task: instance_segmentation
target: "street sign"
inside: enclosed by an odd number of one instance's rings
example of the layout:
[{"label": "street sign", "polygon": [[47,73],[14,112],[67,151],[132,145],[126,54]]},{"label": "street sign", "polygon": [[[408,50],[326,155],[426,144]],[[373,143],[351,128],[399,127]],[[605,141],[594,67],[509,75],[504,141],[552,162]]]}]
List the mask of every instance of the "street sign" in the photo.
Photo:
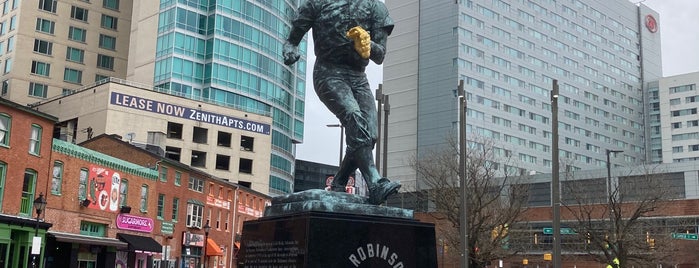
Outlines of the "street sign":
[{"label": "street sign", "polygon": [[691,240],[699,240],[699,235],[695,233],[672,233],[672,238],[676,239]]},{"label": "street sign", "polygon": [[[560,228],[560,234],[569,235],[574,234],[578,234],[571,228]],[[546,235],[552,235],[553,233],[553,228],[543,228],[543,233]]]}]

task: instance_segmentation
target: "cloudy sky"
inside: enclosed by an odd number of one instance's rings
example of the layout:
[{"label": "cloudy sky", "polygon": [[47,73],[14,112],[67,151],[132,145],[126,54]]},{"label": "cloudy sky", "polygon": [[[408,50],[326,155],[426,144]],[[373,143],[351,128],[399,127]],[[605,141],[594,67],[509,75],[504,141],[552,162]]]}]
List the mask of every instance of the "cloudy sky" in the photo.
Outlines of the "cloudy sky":
[{"label": "cloudy sky", "polygon": [[[658,21],[661,35],[663,75],[668,76],[699,71],[699,31],[697,27],[699,23],[699,0],[646,0],[642,2],[660,14]],[[340,129],[325,126],[339,123],[332,113],[328,111],[318,99],[313,89],[310,75],[315,58],[311,49],[309,48],[307,79],[305,121],[305,130],[304,143],[297,146],[297,159],[334,165],[338,165],[340,145]],[[376,89],[383,78],[382,67],[372,64],[368,67],[367,72],[372,89]],[[313,41],[309,40],[309,47]]]}]

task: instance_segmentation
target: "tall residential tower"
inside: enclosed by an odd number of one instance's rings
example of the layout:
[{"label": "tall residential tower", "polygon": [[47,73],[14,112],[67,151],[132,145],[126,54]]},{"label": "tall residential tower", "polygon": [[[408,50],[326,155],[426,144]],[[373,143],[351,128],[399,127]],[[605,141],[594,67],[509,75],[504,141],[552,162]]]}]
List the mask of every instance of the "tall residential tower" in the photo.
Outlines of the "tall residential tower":
[{"label": "tall residential tower", "polygon": [[624,150],[620,157],[629,163],[647,162],[645,94],[644,82],[661,78],[659,15],[648,7],[623,0],[517,0],[399,1],[387,0],[387,6],[397,26],[389,39],[388,52],[384,66],[384,93],[391,95],[391,115],[389,122],[388,177],[400,180],[411,189],[423,188],[407,160],[411,157],[446,144],[448,137],[458,134],[457,86],[460,80],[464,81],[468,105],[466,125],[470,146],[476,146],[481,138],[493,140],[497,155],[514,161],[501,169],[526,174],[551,172],[552,163],[551,150],[552,132],[550,92],[554,78],[560,86],[559,111],[560,156],[569,170],[596,169],[605,166],[605,149]]}]

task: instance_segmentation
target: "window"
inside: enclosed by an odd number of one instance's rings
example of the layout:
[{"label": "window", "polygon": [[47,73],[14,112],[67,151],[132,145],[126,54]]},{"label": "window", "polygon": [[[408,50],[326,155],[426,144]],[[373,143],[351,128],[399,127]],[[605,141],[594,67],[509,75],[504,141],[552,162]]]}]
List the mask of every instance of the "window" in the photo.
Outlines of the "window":
[{"label": "window", "polygon": [[63,163],[59,161],[55,161],[54,164],[52,175],[51,189],[51,193],[55,195],[60,195],[62,190],[63,165]]},{"label": "window", "polygon": [[50,64],[42,62],[36,61],[32,61],[31,72],[33,74],[44,76],[49,76],[50,74]]},{"label": "window", "polygon": [[104,28],[108,29],[117,30],[117,27],[118,19],[114,17],[102,14],[101,19],[101,27]]},{"label": "window", "polygon": [[183,125],[178,123],[168,122],[167,129],[167,138],[176,139],[182,139]]},{"label": "window", "polygon": [[99,39],[99,47],[102,48],[110,50],[115,50],[116,46],[116,38],[114,37],[102,34],[100,34]]},{"label": "window", "polygon": [[189,227],[202,228],[203,214],[204,209],[203,205],[196,204],[192,203],[188,203],[187,210],[187,215],[186,226]]},{"label": "window", "polygon": [[216,154],[216,162],[215,169],[220,170],[230,170],[229,165],[230,167],[230,156],[226,155]]},{"label": "window", "polygon": [[36,26],[36,30],[42,32],[50,34],[54,34],[55,26],[55,22],[48,20],[40,18],[37,18]]},{"label": "window", "polygon": [[239,172],[242,173],[252,174],[252,170],[253,160],[249,159],[241,158],[239,162]]},{"label": "window", "polygon": [[254,145],[254,139],[253,137],[245,136],[241,136],[241,138],[240,147],[241,151],[253,151]]},{"label": "window", "polygon": [[66,58],[66,60],[79,63],[83,63],[84,61],[84,50],[79,49],[71,47],[67,47]]},{"label": "window", "polygon": [[196,127],[197,126],[193,127],[193,136],[192,141],[195,143],[203,144],[207,144],[208,138],[208,129],[204,128]]},{"label": "window", "polygon": [[[9,73],[12,69],[12,65],[13,59],[11,58],[9,58],[5,60],[4,71],[5,74]],[[9,46],[9,43],[8,44]],[[31,88],[31,85],[30,86]]]},{"label": "window", "polygon": [[86,9],[74,6],[72,6],[71,9],[71,18],[82,21],[86,22],[88,19],[88,10]]},{"label": "window", "polygon": [[7,40],[7,52],[10,52],[14,50],[15,36],[10,36]]},{"label": "window", "polygon": [[216,221],[215,228],[218,230],[222,229],[220,228],[221,226],[220,227],[221,219],[221,210],[218,210],[217,220]]},{"label": "window", "polygon": [[172,218],[171,218],[173,222],[177,222],[179,207],[179,198],[173,198],[172,209]]},{"label": "window", "polygon": [[85,200],[87,196],[88,175],[89,175],[88,171],[85,167],[80,169],[79,180],[79,184],[78,193],[79,201]]},{"label": "window", "polygon": [[230,147],[231,145],[232,134],[227,132],[218,131],[217,140],[217,145],[220,146],[226,147]]},{"label": "window", "polygon": [[120,189],[120,194],[119,192],[120,198],[120,206],[128,206],[127,200],[128,190],[128,180],[124,179],[121,180]]},{"label": "window", "polygon": [[29,89],[29,96],[44,98],[48,97],[47,96],[48,89],[48,85],[38,83],[30,82]]},{"label": "window", "polygon": [[229,231],[230,212],[226,212],[226,216],[224,220],[224,229],[225,231]]},{"label": "window", "polygon": [[72,40],[85,43],[86,38],[86,30],[84,29],[79,28],[71,26],[69,29],[68,37]]},{"label": "window", "polygon": [[109,9],[115,10],[119,10],[119,0],[103,0],[103,7]]},{"label": "window", "polygon": [[36,39],[35,39],[33,52],[37,52],[42,54],[51,55],[52,53],[52,43],[47,41]]},{"label": "window", "polygon": [[148,185],[143,184],[141,188],[140,199],[140,211],[143,212],[147,212],[148,202]]},{"label": "window", "polygon": [[96,74],[95,77],[95,82],[98,82],[109,78],[109,76],[98,74]]},{"label": "window", "polygon": [[104,55],[98,54],[97,63],[97,67],[100,68],[111,70],[113,70],[114,64],[114,59],[113,57]]},{"label": "window", "polygon": [[198,151],[192,150],[191,155],[191,160],[190,165],[194,167],[206,167],[206,163],[207,153],[202,151]]},{"label": "window", "polygon": [[160,166],[160,169],[159,178],[161,182],[167,182],[168,167]]},{"label": "window", "polygon": [[0,161],[0,207],[2,207],[2,203],[4,190],[4,184],[6,180],[6,175],[7,165],[3,162]]},{"label": "window", "polygon": [[694,91],[696,88],[696,84],[690,84],[686,85],[673,87],[669,87],[670,93],[678,93],[690,91]]},{"label": "window", "polygon": [[32,123],[31,130],[29,146],[29,153],[30,153],[34,155],[40,155],[41,143],[42,130],[41,126]]},{"label": "window", "polygon": [[64,75],[64,81],[67,82],[71,83],[80,84],[82,80],[82,71],[68,68],[65,68]]},{"label": "window", "polygon": [[31,216],[33,213],[33,205],[36,181],[37,177],[37,171],[30,169],[26,169],[24,175],[21,197],[20,215],[27,216]]},{"label": "window", "polygon": [[165,202],[165,196],[164,194],[160,194],[158,195],[157,214],[157,218],[159,219],[163,219],[164,210]]},{"label": "window", "polygon": [[[1,92],[0,96],[6,96],[9,90],[9,80],[7,80],[7,79],[2,81],[1,89],[0,93]],[[1,42],[0,44],[1,46]]]},{"label": "window", "polygon": [[200,179],[192,177],[189,178],[188,187],[189,189],[198,192],[203,193],[204,187],[204,181]]},{"label": "window", "polygon": [[11,118],[10,116],[6,114],[0,113],[0,146],[9,146],[11,122]]},{"label": "window", "polygon": [[179,186],[181,185],[181,181],[182,173],[179,171],[175,171],[175,180],[174,182],[175,186]]},{"label": "window", "polygon": [[57,0],[39,0],[39,4],[38,8],[41,10],[47,11],[49,12],[56,13]]},{"label": "window", "polygon": [[[105,235],[106,224],[93,223],[91,222],[81,221],[80,226],[80,234],[85,235],[97,237],[104,237]],[[79,266],[82,267],[91,267],[89,266]]]},{"label": "window", "polygon": [[10,20],[9,30],[11,31],[16,29],[17,25],[17,18],[16,16],[12,16]]}]

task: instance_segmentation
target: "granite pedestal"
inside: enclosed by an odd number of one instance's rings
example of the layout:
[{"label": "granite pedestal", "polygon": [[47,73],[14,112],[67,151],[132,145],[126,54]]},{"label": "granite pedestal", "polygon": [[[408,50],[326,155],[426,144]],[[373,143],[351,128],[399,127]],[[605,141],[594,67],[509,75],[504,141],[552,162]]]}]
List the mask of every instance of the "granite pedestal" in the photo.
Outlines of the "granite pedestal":
[{"label": "granite pedestal", "polygon": [[272,205],[265,209],[265,216],[260,219],[243,223],[243,232],[240,250],[238,254],[238,267],[253,268],[377,268],[432,268],[437,266],[434,225],[414,220],[412,210],[367,204],[367,199],[361,196],[318,190],[310,190],[272,198]]}]

